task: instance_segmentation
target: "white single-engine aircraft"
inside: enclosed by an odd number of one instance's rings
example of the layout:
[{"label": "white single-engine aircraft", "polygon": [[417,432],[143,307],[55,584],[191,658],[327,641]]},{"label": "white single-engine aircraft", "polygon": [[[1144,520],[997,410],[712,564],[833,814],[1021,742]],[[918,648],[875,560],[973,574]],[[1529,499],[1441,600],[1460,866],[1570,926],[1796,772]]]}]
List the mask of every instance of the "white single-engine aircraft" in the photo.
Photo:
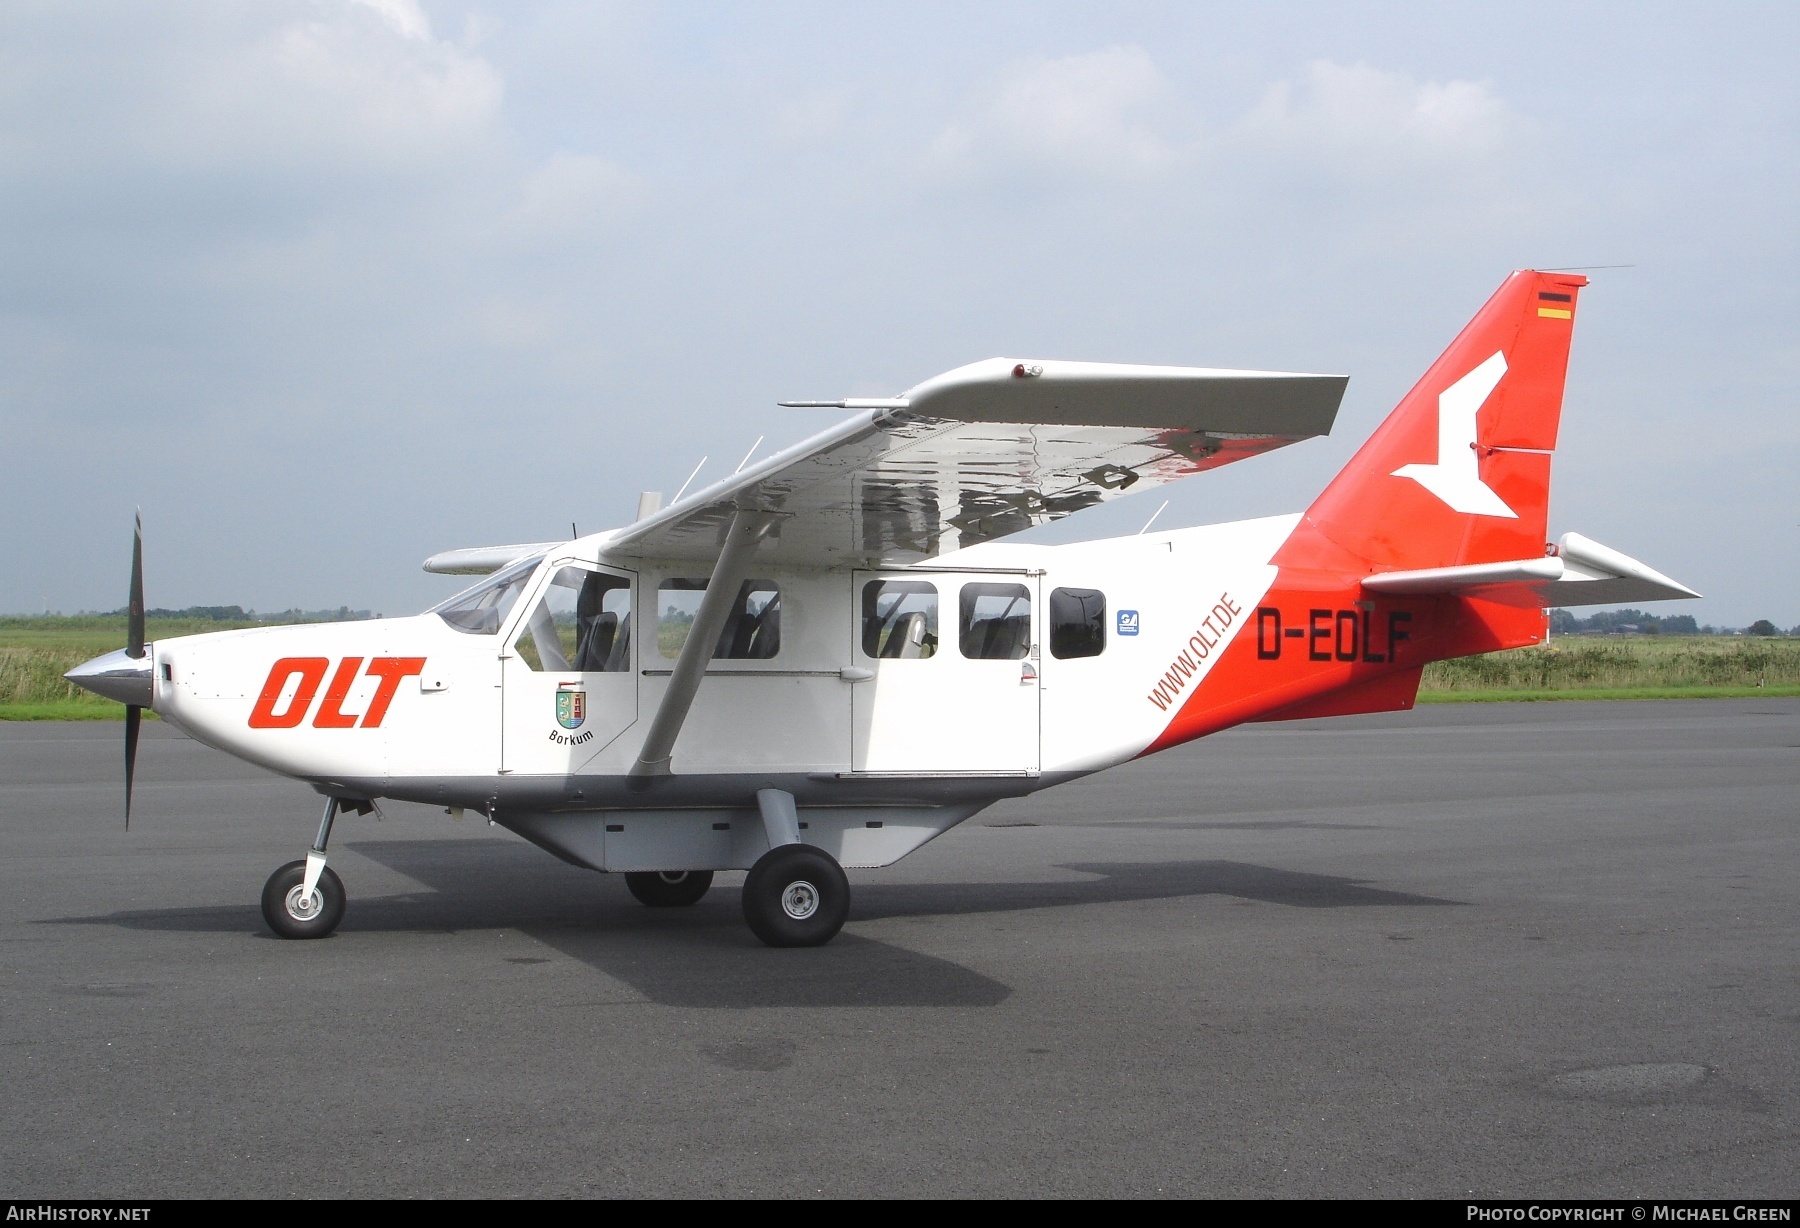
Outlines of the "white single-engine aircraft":
[{"label": "white single-engine aircraft", "polygon": [[625,874],[630,891],[650,907],[693,905],[721,869],[748,869],[741,900],[750,929],[772,946],[820,945],[839,932],[850,904],[844,867],[886,867],[999,799],[1022,796],[1243,722],[1409,709],[1426,662],[1542,642],[1548,607],[1699,596],[1639,562],[1573,533],[1546,544],[1549,483],[1580,276],[1523,270],[1506,282],[1305,513],[1057,546],[1006,543],[1007,534],[1329,431],[1348,380],[1338,376],[1000,358],[960,367],[893,398],[799,403],[850,410],[838,425],[665,508],[646,494],[635,524],[566,541],[451,551],[426,560],[426,570],[487,578],[416,618],[229,631],[144,643],[141,545],[134,545],[129,647],[74,669],[68,679],[127,704],[126,811],[142,707],[203,742],[310,784],[327,799],[313,848],[269,878],[261,902],[270,928],[286,938],[325,937],[343,918],[346,891],[325,860],[334,818],[389,797],[477,811],[571,863]]}]

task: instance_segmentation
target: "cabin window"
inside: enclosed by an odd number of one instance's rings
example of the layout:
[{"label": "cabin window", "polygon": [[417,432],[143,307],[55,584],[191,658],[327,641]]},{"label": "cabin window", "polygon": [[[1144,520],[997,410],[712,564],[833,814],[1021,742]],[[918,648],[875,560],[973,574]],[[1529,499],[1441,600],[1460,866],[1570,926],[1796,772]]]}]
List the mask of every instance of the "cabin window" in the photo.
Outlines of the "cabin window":
[{"label": "cabin window", "polygon": [[1024,585],[982,582],[965,584],[961,590],[959,639],[962,655],[974,659],[1023,659],[1029,655],[1031,644],[1031,597]]},{"label": "cabin window", "polygon": [[510,565],[473,587],[430,609],[427,613],[436,613],[451,627],[468,634],[492,635],[497,633],[537,566],[542,554]]},{"label": "cabin window", "polygon": [[1090,657],[1099,655],[1104,651],[1106,639],[1106,601],[1103,593],[1097,590],[1074,588],[1057,588],[1052,591],[1049,602],[1049,643],[1052,656],[1059,659]]},{"label": "cabin window", "polygon": [[[779,651],[781,600],[779,588],[772,579],[752,579],[744,581],[716,642],[712,659],[766,660],[774,658]],[[699,610],[708,582],[705,578],[672,578],[663,580],[658,590],[658,647],[662,657],[673,660],[679,657]]]},{"label": "cabin window", "polygon": [[630,670],[631,594],[629,578],[572,566],[559,569],[528,619],[514,649],[532,670],[542,672],[625,672]]},{"label": "cabin window", "polygon": [[886,659],[921,659],[934,657],[938,642],[938,595],[935,585],[921,581],[876,580],[865,584],[862,597],[862,647],[866,657]]}]

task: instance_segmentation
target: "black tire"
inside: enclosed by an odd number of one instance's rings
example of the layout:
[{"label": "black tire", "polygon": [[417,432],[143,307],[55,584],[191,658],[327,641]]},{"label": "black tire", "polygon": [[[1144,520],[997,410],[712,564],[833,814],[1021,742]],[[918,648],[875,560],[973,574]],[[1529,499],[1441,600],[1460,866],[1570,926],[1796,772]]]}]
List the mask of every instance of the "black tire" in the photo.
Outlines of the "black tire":
[{"label": "black tire", "polygon": [[779,846],[764,854],[749,871],[742,889],[743,912],[750,928],[764,943],[778,948],[824,945],[839,932],[847,917],[850,897],[848,879],[836,860],[820,850],[801,844]]},{"label": "black tire", "polygon": [[694,906],[711,887],[714,875],[712,871],[629,872],[625,876],[628,890],[643,905],[654,908]]},{"label": "black tire", "polygon": [[318,939],[330,935],[342,920],[346,903],[346,894],[340,879],[328,865],[323,869],[314,892],[316,906],[311,910],[297,909],[299,889],[304,882],[306,863],[302,860],[283,865],[271,875],[262,893],[261,906],[266,923],[277,936],[288,939]]}]

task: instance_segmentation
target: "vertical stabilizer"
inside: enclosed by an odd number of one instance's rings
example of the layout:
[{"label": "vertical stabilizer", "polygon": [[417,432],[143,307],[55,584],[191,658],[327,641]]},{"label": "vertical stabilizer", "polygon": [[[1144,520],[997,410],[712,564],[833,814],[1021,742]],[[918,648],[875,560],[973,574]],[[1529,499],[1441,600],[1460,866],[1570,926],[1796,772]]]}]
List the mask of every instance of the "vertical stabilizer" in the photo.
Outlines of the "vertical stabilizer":
[{"label": "vertical stabilizer", "polygon": [[1556,443],[1577,296],[1587,279],[1576,275],[1523,271],[1512,274],[1319,497],[1276,560],[1285,566],[1362,572],[1449,566],[1537,557],[1545,551],[1551,455]]}]

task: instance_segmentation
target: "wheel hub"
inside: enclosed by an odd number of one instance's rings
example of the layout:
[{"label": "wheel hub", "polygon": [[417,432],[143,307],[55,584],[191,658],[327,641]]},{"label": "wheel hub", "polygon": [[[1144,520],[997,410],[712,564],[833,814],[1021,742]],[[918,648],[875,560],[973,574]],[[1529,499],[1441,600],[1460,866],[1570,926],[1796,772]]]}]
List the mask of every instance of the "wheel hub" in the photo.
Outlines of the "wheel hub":
[{"label": "wheel hub", "polygon": [[308,896],[302,899],[302,886],[296,885],[286,896],[286,909],[290,916],[299,921],[311,921],[320,914],[323,904],[321,893],[316,889]]},{"label": "wheel hub", "polygon": [[809,919],[817,910],[820,902],[820,896],[817,888],[811,883],[803,880],[790,883],[783,891],[781,897],[781,905],[787,916],[797,921]]}]

